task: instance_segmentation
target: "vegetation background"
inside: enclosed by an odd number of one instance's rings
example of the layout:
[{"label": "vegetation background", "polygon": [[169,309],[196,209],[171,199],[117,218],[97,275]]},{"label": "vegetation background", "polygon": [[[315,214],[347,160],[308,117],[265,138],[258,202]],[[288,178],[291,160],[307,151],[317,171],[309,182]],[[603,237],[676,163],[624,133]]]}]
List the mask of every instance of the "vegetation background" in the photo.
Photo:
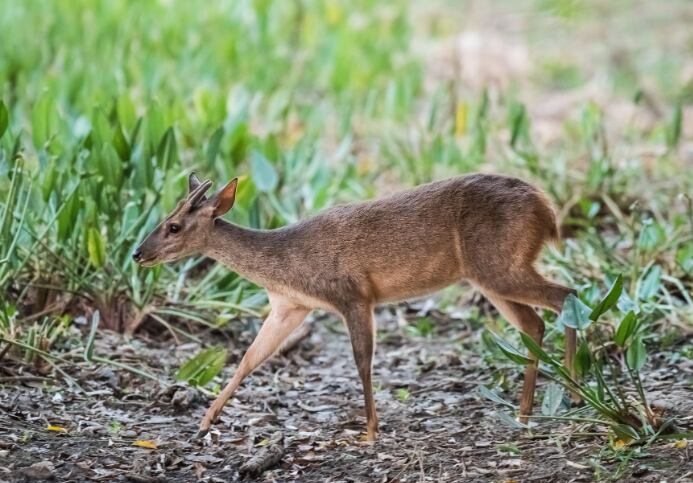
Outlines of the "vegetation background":
[{"label": "vegetation background", "polygon": [[[604,356],[619,361],[631,346],[635,371],[679,364],[682,376],[691,383],[693,300],[693,5],[685,0],[667,2],[575,0],[380,2],[371,0],[147,2],[81,0],[45,2],[0,0],[0,355],[3,391],[18,391],[25,371],[51,376],[39,385],[50,394],[79,380],[64,364],[84,356],[84,365],[113,367],[168,384],[187,357],[179,357],[163,369],[93,351],[107,337],[170,337],[169,345],[192,341],[195,355],[201,344],[220,343],[240,325],[263,316],[267,301],[262,291],[223,268],[198,258],[149,270],[136,267],[129,256],[142,237],[184,194],[190,170],[219,184],[240,174],[238,201],[228,218],[246,226],[270,228],[292,223],[333,204],[375,197],[426,181],[476,171],[516,175],[543,188],[557,205],[564,243],[547,251],[541,262],[547,274],[579,290],[582,303],[595,307],[620,274],[619,306],[582,334],[586,347],[597,355],[631,309],[639,315],[630,343]],[[441,314],[471,323],[470,340],[452,350],[473,352],[497,369],[486,387],[513,395],[506,377],[517,372],[482,334],[485,323],[518,346],[520,338],[467,287],[452,287],[434,300]],[[227,351],[217,348],[195,359],[181,378],[215,392]],[[436,317],[418,312],[393,328],[414,342],[437,335]],[[561,352],[562,332],[552,324],[546,337],[549,350]],[[620,476],[626,466],[592,466]],[[620,461],[613,447],[604,461]]]}]

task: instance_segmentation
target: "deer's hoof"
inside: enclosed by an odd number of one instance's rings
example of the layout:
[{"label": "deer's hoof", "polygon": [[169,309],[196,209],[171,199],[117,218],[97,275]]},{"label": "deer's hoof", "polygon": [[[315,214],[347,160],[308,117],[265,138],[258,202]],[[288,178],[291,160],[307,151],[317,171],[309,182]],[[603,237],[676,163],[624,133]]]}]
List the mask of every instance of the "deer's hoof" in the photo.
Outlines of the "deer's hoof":
[{"label": "deer's hoof", "polygon": [[209,432],[209,427],[202,427],[204,428],[200,428],[193,438],[193,440],[202,440]]}]

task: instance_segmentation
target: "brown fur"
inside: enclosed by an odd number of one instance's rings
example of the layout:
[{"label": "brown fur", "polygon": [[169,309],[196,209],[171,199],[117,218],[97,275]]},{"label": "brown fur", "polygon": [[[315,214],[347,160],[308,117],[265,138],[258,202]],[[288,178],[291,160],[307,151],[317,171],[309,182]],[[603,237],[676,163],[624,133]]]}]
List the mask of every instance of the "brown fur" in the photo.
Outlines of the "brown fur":
[{"label": "brown fur", "polygon": [[[223,263],[236,272],[267,289],[272,307],[272,314],[241,363],[238,373],[209,410],[201,426],[201,431],[206,431],[245,376],[271,355],[295,326],[311,309],[320,308],[336,312],[343,318],[349,330],[357,366],[364,388],[369,438],[373,439],[377,431],[377,419],[371,386],[371,364],[374,347],[373,309],[375,305],[425,295],[465,279],[478,287],[510,322],[541,342],[545,324],[530,306],[541,306],[559,312],[570,289],[546,280],[536,272],[533,265],[545,243],[559,238],[555,216],[545,196],[530,185],[518,179],[498,175],[475,174],[430,183],[377,200],[335,207],[304,221],[276,230],[251,230],[215,218],[230,208],[236,188],[234,180],[211,199],[204,198],[205,187],[191,174],[191,195],[143,243],[138,251],[139,261],[149,263],[172,260],[195,253],[202,253]],[[521,415],[530,415],[537,369],[535,364],[528,366],[521,404]],[[180,225],[180,233],[169,233],[168,228],[173,223]]]}]

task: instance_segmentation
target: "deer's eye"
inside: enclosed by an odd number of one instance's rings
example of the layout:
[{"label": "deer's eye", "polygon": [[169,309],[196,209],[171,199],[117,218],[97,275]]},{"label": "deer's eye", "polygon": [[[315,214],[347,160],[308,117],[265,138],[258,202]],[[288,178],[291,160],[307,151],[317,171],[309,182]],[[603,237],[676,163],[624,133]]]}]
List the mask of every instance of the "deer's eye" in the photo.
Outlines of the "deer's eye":
[{"label": "deer's eye", "polygon": [[169,225],[169,232],[174,234],[179,232],[180,230],[180,225],[173,223]]}]

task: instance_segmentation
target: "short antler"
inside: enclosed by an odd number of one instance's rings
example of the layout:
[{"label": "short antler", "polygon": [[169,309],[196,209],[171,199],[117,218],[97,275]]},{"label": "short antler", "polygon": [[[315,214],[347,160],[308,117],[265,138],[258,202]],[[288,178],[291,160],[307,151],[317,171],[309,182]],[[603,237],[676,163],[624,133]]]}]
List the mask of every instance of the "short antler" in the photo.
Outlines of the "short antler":
[{"label": "short antler", "polygon": [[196,176],[195,172],[191,172],[188,179],[189,193],[192,193],[196,188],[200,186],[201,182],[201,180]]},{"label": "short antler", "polygon": [[196,207],[201,201],[205,201],[207,199],[204,195],[209,188],[211,187],[212,183],[209,179],[201,183],[193,173],[189,179],[189,186],[192,186],[195,182],[197,185],[190,193],[187,199],[187,203],[188,203],[190,207]]}]

